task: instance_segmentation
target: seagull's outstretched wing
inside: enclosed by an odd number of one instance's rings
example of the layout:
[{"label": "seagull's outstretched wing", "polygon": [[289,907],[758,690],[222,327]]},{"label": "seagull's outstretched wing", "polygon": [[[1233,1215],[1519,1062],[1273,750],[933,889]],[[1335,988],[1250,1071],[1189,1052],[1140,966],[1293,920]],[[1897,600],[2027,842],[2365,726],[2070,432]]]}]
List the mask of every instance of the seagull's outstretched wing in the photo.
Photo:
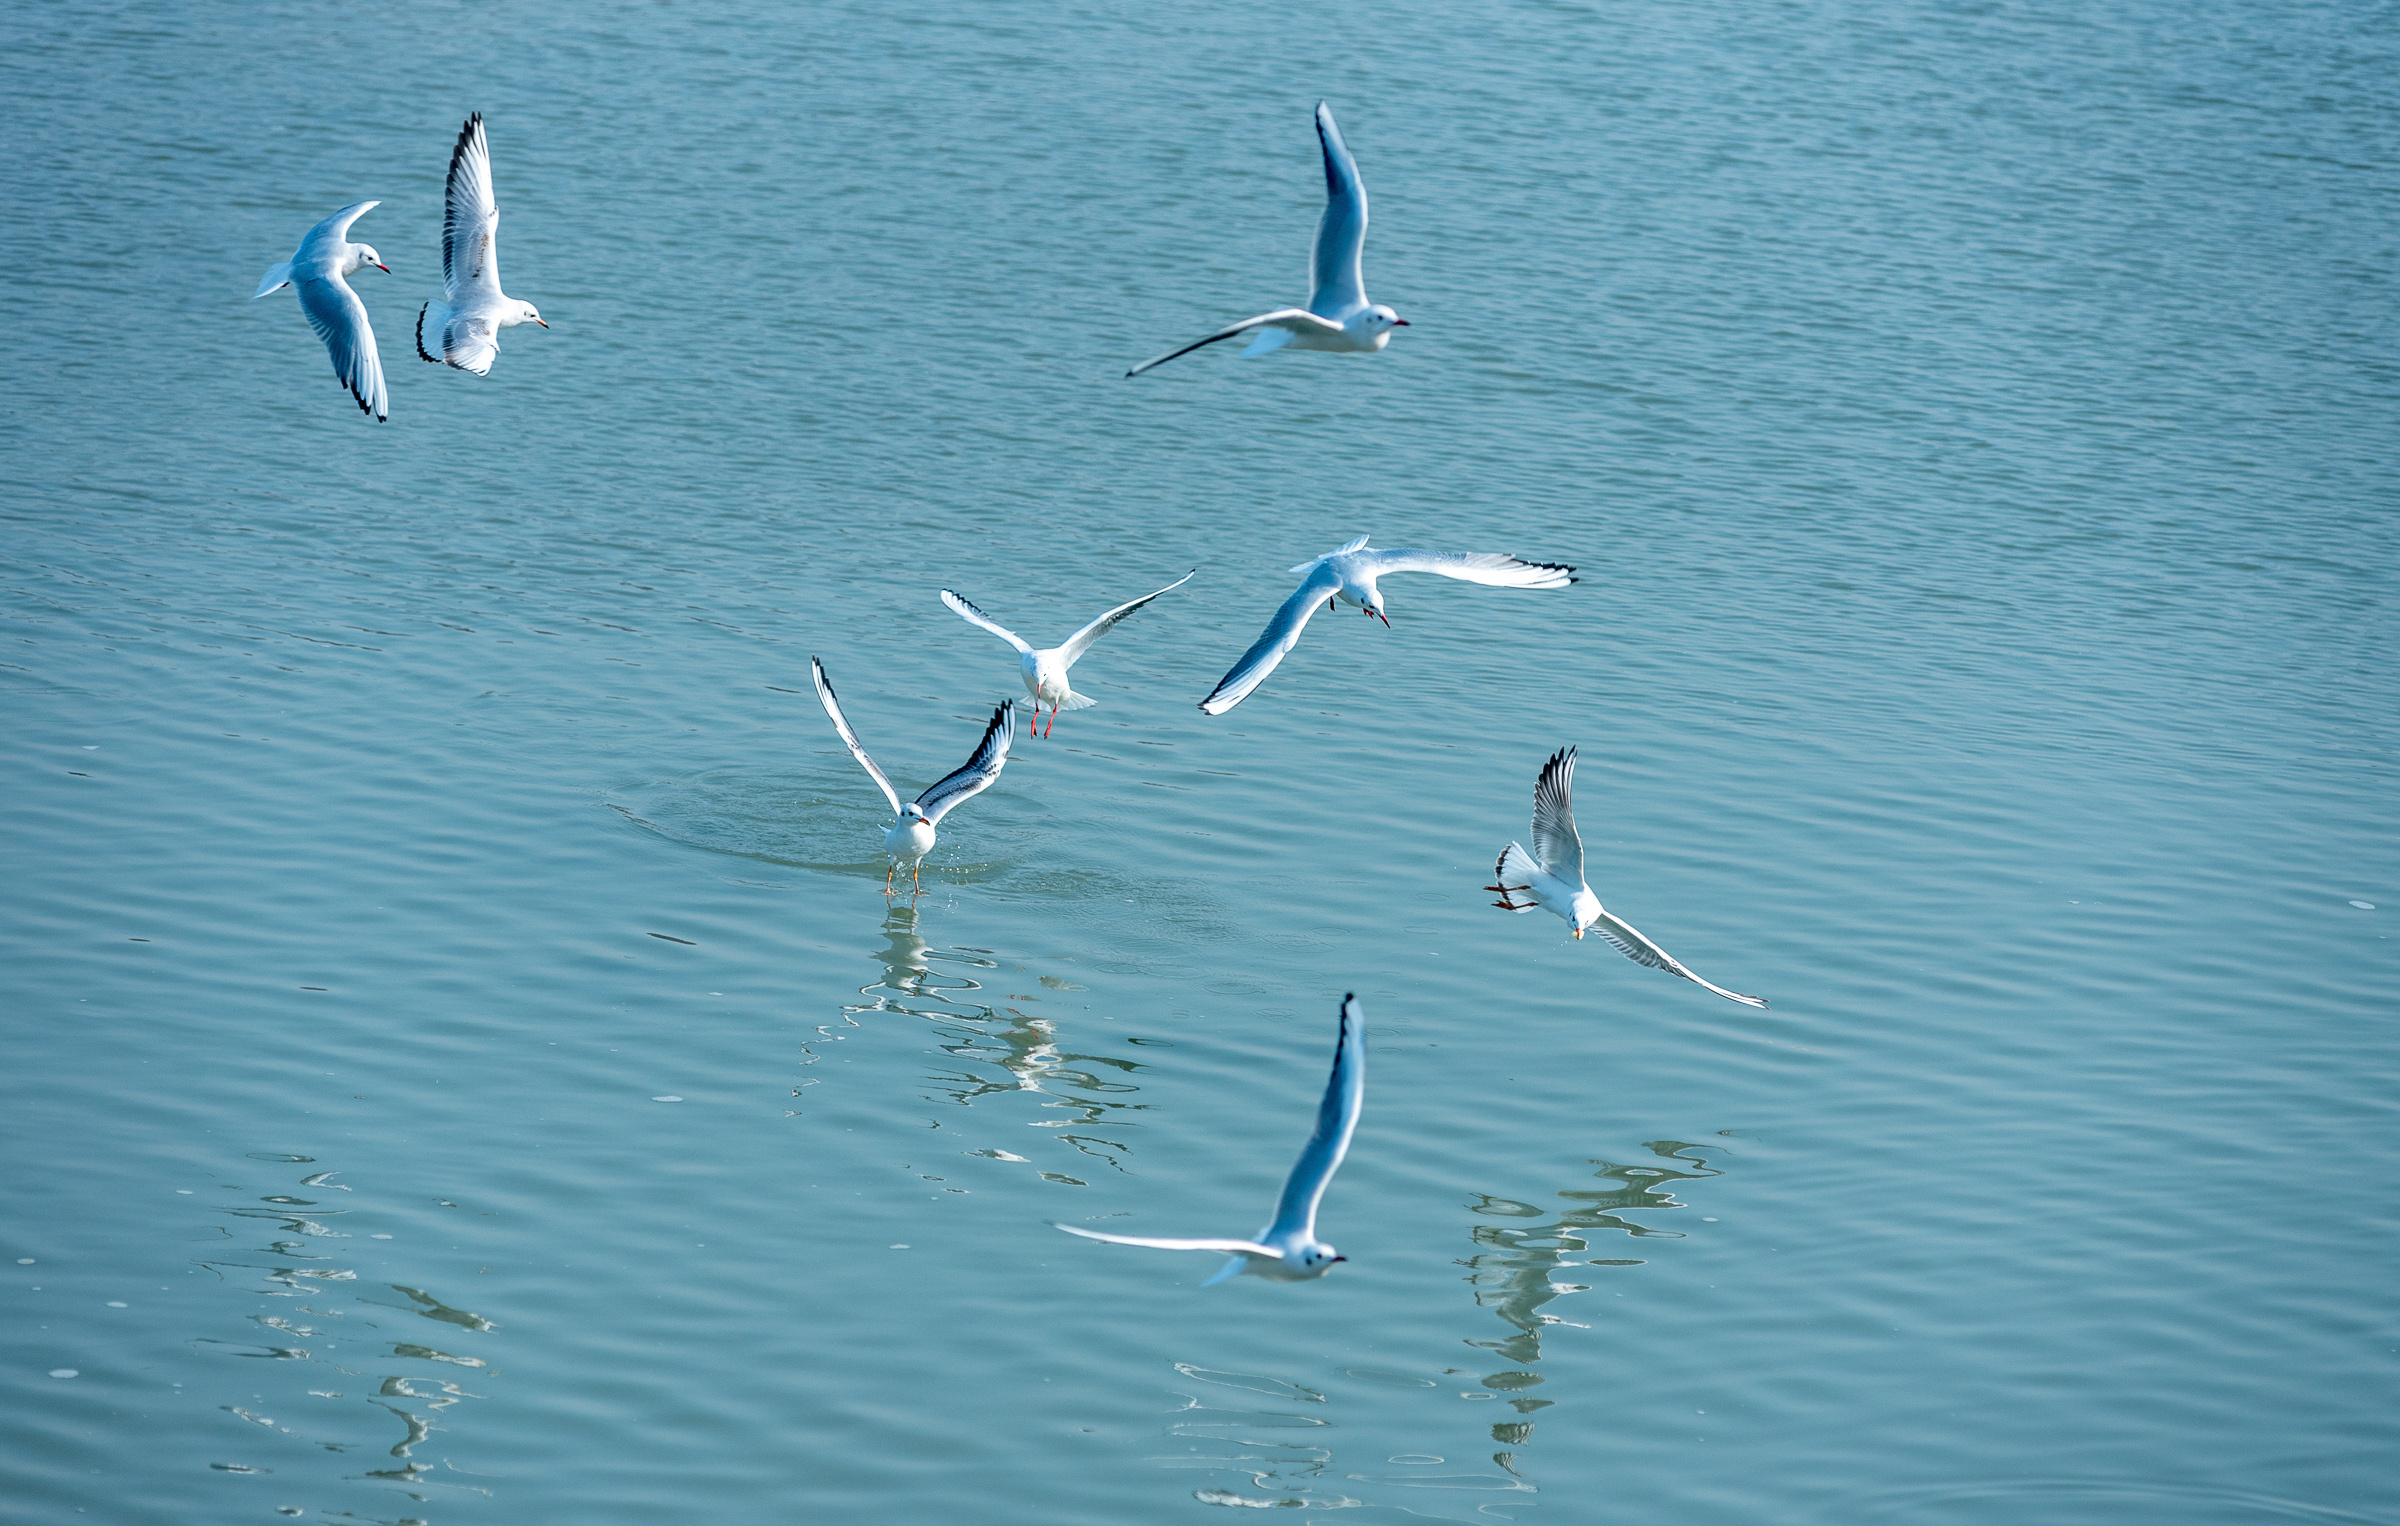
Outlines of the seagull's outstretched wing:
[{"label": "seagull's outstretched wing", "polygon": [[1281,605],[1262,634],[1199,706],[1206,714],[1222,714],[1238,704],[1262,683],[1293,647],[1318,604],[1341,586],[1341,576],[1320,558],[1292,595]]},{"label": "seagull's outstretched wing", "polygon": [[305,235],[292,263],[296,269],[307,265],[312,254],[328,247],[336,247],[347,241],[348,231],[358,218],[380,204],[380,200],[368,200],[348,206],[319,222]]},{"label": "seagull's outstretched wing", "polygon": [[501,289],[496,264],[497,209],[492,186],[487,138],[480,112],[469,115],[456,141],[448,174],[443,243],[445,294],[452,307],[474,296],[500,297]]},{"label": "seagull's outstretched wing", "polygon": [[1199,348],[1268,326],[1273,326],[1299,333],[1339,334],[1342,327],[1302,308],[1286,308],[1244,320],[1200,339],[1158,356],[1128,371],[1127,378],[1138,375]]},{"label": "seagull's outstretched wing", "polygon": [[1431,572],[1457,579],[1494,586],[1526,588],[1555,588],[1577,581],[1571,574],[1577,569],[1567,565],[1526,562],[1512,556],[1490,553],[1440,553],[1409,549],[1380,549],[1365,554],[1377,577],[1394,572]]},{"label": "seagull's outstretched wing", "polygon": [[1033,650],[1028,643],[1011,631],[993,621],[971,602],[949,590],[940,590],[940,598],[951,610],[970,622],[1005,640],[1021,654],[1030,654]]},{"label": "seagull's outstretched wing", "polygon": [[1175,1250],[1199,1250],[1280,1260],[1282,1256],[1280,1252],[1250,1241],[1220,1238],[1175,1238],[1130,1236],[1093,1231],[1047,1220],[1055,1228],[1087,1238],[1110,1243]]},{"label": "seagull's outstretched wing", "polygon": [[1181,586],[1196,574],[1196,568],[1180,579],[1156,591],[1123,604],[1101,615],[1069,637],[1058,650],[1063,664],[1070,666],[1083,655],[1096,640],[1132,613],[1164,593]]},{"label": "seagull's outstretched wing", "polygon": [[1571,746],[1551,755],[1537,781],[1530,835],[1538,862],[1548,873],[1574,888],[1585,885],[1582,845],[1572,812],[1571,791],[1577,750]]},{"label": "seagull's outstretched wing", "polygon": [[[478,375],[487,375],[497,356],[497,324],[486,309],[463,314],[453,313],[441,322],[439,342],[442,348],[441,359],[451,366]],[[419,323],[421,327],[427,312],[421,311]],[[424,354],[420,337],[420,355]]]},{"label": "seagull's outstretched wing", "polygon": [[1343,556],[1364,549],[1371,535],[1361,535],[1330,552],[1292,567],[1289,572],[1296,575],[1308,573],[1311,569],[1333,557]]},{"label": "seagull's outstretched wing", "polygon": [[900,802],[896,791],[889,780],[860,743],[840,707],[838,700],[820,661],[812,656],[812,674],[817,693],[837,732],[860,764],[881,789],[889,802],[895,815],[900,814]]},{"label": "seagull's outstretched wing", "polygon": [[1273,1222],[1261,1237],[1284,1241],[1295,1235],[1313,1242],[1318,1206],[1329,1183],[1348,1151],[1363,1104],[1363,1012],[1354,993],[1344,997],[1340,1010],[1336,1048],[1314,1131],[1286,1180]]},{"label": "seagull's outstretched wing", "polygon": [[1765,999],[1732,992],[1699,977],[1629,924],[1604,910],[1589,930],[1606,940],[1636,963],[1649,967],[1662,969],[1700,985],[1726,999],[1763,1010],[1769,1005]]},{"label": "seagull's outstretched wing", "polygon": [[1014,738],[1014,700],[997,707],[977,748],[966,764],[926,789],[915,801],[930,821],[937,824],[955,806],[993,784],[1005,764]]},{"label": "seagull's outstretched wing", "polygon": [[1362,250],[1368,222],[1368,202],[1355,163],[1327,105],[1320,101],[1314,115],[1323,153],[1328,199],[1316,238],[1313,257],[1313,285],[1308,310],[1337,323],[1367,305],[1363,287]]},{"label": "seagull's outstretched wing", "polygon": [[362,409],[380,421],[388,419],[388,397],[373,330],[362,301],[339,275],[304,275],[294,283],[301,310],[330,353],[334,371]]}]

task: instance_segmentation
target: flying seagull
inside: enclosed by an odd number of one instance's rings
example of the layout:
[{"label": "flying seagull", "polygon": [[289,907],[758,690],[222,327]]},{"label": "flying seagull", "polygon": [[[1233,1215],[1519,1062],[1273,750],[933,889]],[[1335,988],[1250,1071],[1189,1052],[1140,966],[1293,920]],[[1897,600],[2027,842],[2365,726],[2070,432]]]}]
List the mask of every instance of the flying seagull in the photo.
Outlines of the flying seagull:
[{"label": "flying seagull", "polygon": [[1280,1281],[1307,1280],[1322,1276],[1334,1264],[1348,1259],[1316,1237],[1318,1206],[1331,1179],[1347,1153],[1363,1101],[1363,1014],[1355,994],[1344,996],[1330,1075],[1313,1133],[1286,1180],[1274,1219],[1251,1240],[1220,1238],[1185,1239],[1129,1236],[1082,1229],[1053,1221],[1053,1227],[1094,1240],[1152,1248],[1229,1252],[1232,1259],[1201,1285],[1210,1287],[1245,1272]]},{"label": "flying seagull", "polygon": [[1057,648],[1037,650],[1011,631],[994,622],[974,604],[952,590],[941,590],[942,601],[961,617],[1009,642],[1020,654],[1021,678],[1034,699],[1032,722],[1038,722],[1041,705],[1051,706],[1051,727],[1059,710],[1088,708],[1099,702],[1071,691],[1068,671],[1099,637],[1142,606],[1188,581],[1196,569],[1175,583],[1111,609],[1077,631]]},{"label": "flying seagull", "polygon": [[[532,304],[504,295],[497,272],[496,241],[499,214],[494,198],[485,128],[480,112],[469,115],[456,141],[448,174],[443,245],[445,300],[424,303],[417,322],[416,347],[420,358],[484,376],[497,356],[499,329],[529,321],[548,327]],[[439,354],[427,351],[429,328]]]},{"label": "flying seagull", "polygon": [[[1699,977],[1633,927],[1607,912],[1585,882],[1582,846],[1572,812],[1571,791],[1576,750],[1571,747],[1553,754],[1538,777],[1530,835],[1535,849],[1531,853],[1512,840],[1500,855],[1496,868],[1496,883],[1485,888],[1501,894],[1495,906],[1518,913],[1545,908],[1568,922],[1578,940],[1591,930],[1637,963],[1683,977],[1731,1001],[1762,1009],[1769,1005],[1763,998],[1732,992]],[[1519,893],[1530,895],[1531,901],[1520,905],[1512,898]]]},{"label": "flying seagull", "polygon": [[336,377],[348,388],[361,409],[379,421],[388,421],[388,397],[373,330],[364,305],[344,278],[370,265],[390,273],[373,246],[347,241],[347,230],[356,219],[381,203],[373,199],[352,205],[319,222],[305,235],[293,257],[268,269],[252,300],[291,284],[304,314],[329,351]]},{"label": "flying seagull", "polygon": [[928,787],[914,801],[903,805],[888,778],[861,745],[843,713],[820,660],[811,657],[815,689],[836,730],[860,764],[881,789],[895,812],[895,821],[885,834],[883,847],[894,863],[886,878],[888,893],[897,867],[906,862],[912,869],[912,890],[917,885],[923,859],[936,844],[936,825],[950,810],[993,783],[1005,765],[1013,738],[1014,701],[1003,702],[995,711],[974,753],[962,767]]},{"label": "flying seagull", "polygon": [[1281,605],[1263,633],[1198,707],[1210,715],[1226,713],[1256,689],[1292,649],[1321,599],[1329,610],[1337,598],[1390,625],[1378,584],[1379,577],[1398,572],[1428,572],[1492,586],[1539,589],[1562,587],[1575,581],[1572,566],[1528,562],[1494,553],[1449,554],[1405,549],[1368,550],[1363,535],[1340,548],[1289,570],[1305,575],[1299,587]]},{"label": "flying seagull", "polygon": [[1312,292],[1306,308],[1283,308],[1241,321],[1148,361],[1125,374],[1135,376],[1203,346],[1245,334],[1256,335],[1242,354],[1248,359],[1283,347],[1353,353],[1381,351],[1388,344],[1393,328],[1410,325],[1388,306],[1368,303],[1363,288],[1362,250],[1368,221],[1368,201],[1354,161],[1327,105],[1320,101],[1314,111],[1327,181],[1328,203],[1317,233],[1312,262]]}]

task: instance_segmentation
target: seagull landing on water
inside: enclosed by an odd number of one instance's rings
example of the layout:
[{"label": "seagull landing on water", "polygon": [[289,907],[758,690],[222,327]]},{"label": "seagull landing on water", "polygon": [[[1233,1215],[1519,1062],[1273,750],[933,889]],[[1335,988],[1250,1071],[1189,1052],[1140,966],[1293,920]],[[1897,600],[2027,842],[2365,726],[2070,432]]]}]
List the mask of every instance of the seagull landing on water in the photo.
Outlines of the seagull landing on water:
[{"label": "seagull landing on water", "polygon": [[374,247],[346,240],[352,222],[381,203],[371,200],[349,206],[320,222],[305,235],[291,260],[274,265],[265,273],[253,301],[287,285],[293,285],[302,311],[330,353],[335,374],[349,390],[361,409],[379,421],[388,421],[388,397],[372,327],[363,303],[344,278],[371,265],[390,274]]},{"label": "seagull landing on water", "polygon": [[1539,589],[1563,587],[1576,581],[1570,566],[1526,562],[1510,556],[1488,553],[1450,554],[1404,549],[1370,550],[1363,535],[1335,551],[1289,570],[1305,576],[1298,589],[1284,601],[1262,634],[1199,706],[1206,714],[1222,714],[1238,704],[1262,683],[1294,646],[1321,599],[1330,610],[1337,598],[1390,625],[1378,584],[1379,577],[1398,572],[1428,572],[1492,586]]},{"label": "seagull landing on water", "polygon": [[1051,727],[1059,710],[1088,708],[1099,702],[1071,691],[1068,671],[1098,638],[1145,604],[1190,580],[1196,570],[1164,588],[1121,605],[1094,619],[1056,648],[1038,650],[985,615],[977,606],[949,589],[939,592],[944,603],[961,617],[1008,642],[1020,653],[1021,678],[1035,702],[1029,726],[1029,737],[1043,704],[1051,706]]},{"label": "seagull landing on water", "polygon": [[1363,287],[1362,254],[1368,219],[1368,201],[1354,161],[1327,106],[1320,101],[1315,112],[1328,190],[1328,203],[1318,229],[1312,263],[1312,293],[1306,308],[1284,308],[1248,319],[1155,358],[1125,373],[1131,378],[1196,349],[1247,333],[1256,335],[1242,353],[1246,359],[1283,348],[1354,353],[1376,352],[1386,348],[1394,328],[1409,325],[1388,306],[1367,303]]},{"label": "seagull landing on water", "polygon": [[[1578,940],[1591,930],[1637,963],[1683,977],[1731,1001],[1762,1009],[1768,1006],[1767,1000],[1726,990],[1696,975],[1633,927],[1607,912],[1585,882],[1582,847],[1572,812],[1571,791],[1576,749],[1570,747],[1553,754],[1538,777],[1530,835],[1535,847],[1531,854],[1513,840],[1498,858],[1495,884],[1484,888],[1500,893],[1496,906],[1516,913],[1545,908],[1568,922]],[[1532,897],[1525,905],[1513,900],[1520,893]]]},{"label": "seagull landing on water", "polygon": [[[480,112],[468,117],[454,146],[448,177],[443,240],[445,300],[426,302],[417,321],[416,346],[420,358],[484,376],[497,356],[499,329],[529,321],[548,327],[532,304],[504,295],[497,273],[496,239],[499,216],[493,192],[486,134]],[[439,354],[428,351],[429,333]]]},{"label": "seagull landing on water", "polygon": [[1253,1240],[1154,1238],[1096,1232],[1052,1221],[1054,1227],[1076,1235],[1110,1243],[1176,1250],[1200,1250],[1230,1253],[1232,1259],[1201,1285],[1210,1287],[1245,1272],[1281,1282],[1319,1278],[1333,1265],[1347,1259],[1315,1235],[1320,1199],[1347,1152],[1363,1102],[1363,1014],[1355,995],[1346,995],[1341,1006],[1337,1040],[1328,1084],[1320,1105],[1315,1130],[1287,1178],[1274,1218]]},{"label": "seagull landing on water", "polygon": [[884,847],[894,865],[887,877],[887,894],[891,892],[892,876],[904,862],[912,868],[912,892],[917,886],[922,860],[936,844],[936,825],[952,808],[991,785],[1005,765],[1013,738],[1014,701],[1003,702],[995,711],[975,752],[964,766],[927,788],[914,802],[902,803],[890,781],[862,746],[845,717],[820,661],[812,656],[812,673],[816,691],[834,726],[858,762],[881,789],[895,812],[895,823],[885,832]]}]

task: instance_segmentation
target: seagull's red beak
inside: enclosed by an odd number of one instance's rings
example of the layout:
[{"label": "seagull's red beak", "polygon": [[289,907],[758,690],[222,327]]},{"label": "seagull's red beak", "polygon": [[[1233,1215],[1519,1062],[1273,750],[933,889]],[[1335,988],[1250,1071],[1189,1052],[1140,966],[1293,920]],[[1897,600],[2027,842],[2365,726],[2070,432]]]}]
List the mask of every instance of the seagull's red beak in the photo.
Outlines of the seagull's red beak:
[{"label": "seagull's red beak", "polygon": [[1395,318],[1392,326],[1411,326],[1409,320],[1403,319]]},{"label": "seagull's red beak", "polygon": [[1372,614],[1386,625],[1387,629],[1391,627],[1387,615],[1386,617],[1380,609],[1369,608],[1368,613]]},{"label": "seagull's red beak", "polygon": [[537,317],[533,320],[546,329],[550,328],[546,321]]},{"label": "seagull's red beak", "polygon": [[388,266],[378,261],[375,266],[386,273],[391,273]]}]

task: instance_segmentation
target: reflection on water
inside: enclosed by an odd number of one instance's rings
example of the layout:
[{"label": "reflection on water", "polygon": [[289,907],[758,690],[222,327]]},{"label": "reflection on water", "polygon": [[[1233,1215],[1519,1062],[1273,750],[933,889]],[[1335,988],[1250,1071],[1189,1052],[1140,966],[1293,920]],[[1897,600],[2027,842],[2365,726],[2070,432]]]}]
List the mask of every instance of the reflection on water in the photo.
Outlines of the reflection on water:
[{"label": "reflection on water", "polygon": [[1883,1523],[1887,1526],[2008,1526],[2037,1518],[2045,1526],[2191,1526],[2267,1526],[2273,1522],[2353,1523],[2374,1526],[2370,1517],[2261,1494],[2219,1488],[2108,1479],[2019,1479],[1982,1480],[1888,1490],[1842,1500],[1816,1517],[1825,1523]]},{"label": "reflection on water", "polygon": [[[1621,1164],[1597,1159],[1595,1176],[1614,1185],[1605,1189],[1569,1189],[1555,1195],[1579,1206],[1560,1211],[1483,1193],[1465,1207],[1485,1219],[1546,1220],[1540,1223],[1477,1223],[1470,1231],[1478,1252],[1462,1261],[1478,1307],[1489,1309],[1517,1333],[1500,1339],[1468,1338],[1464,1344],[1494,1352],[1515,1367],[1483,1377],[1482,1387],[1505,1397],[1520,1419],[1492,1425],[1492,1439],[1506,1446],[1520,1446],[1531,1439],[1536,1425],[1526,1418],[1556,1401],[1530,1396],[1546,1379],[1527,1368],[1540,1361],[1543,1333],[1551,1327],[1590,1328],[1544,1311],[1556,1299],[1592,1289],[1590,1284],[1555,1279],[1559,1267],[1628,1267],[1644,1264],[1633,1258],[1572,1259],[1591,1248],[1588,1236],[1599,1230],[1639,1237],[1682,1237],[1676,1231],[1660,1229],[1623,1217],[1626,1213],[1681,1209],[1670,1185],[1723,1173],[1694,1152],[1710,1146],[1664,1139],[1644,1145],[1660,1163]],[[1511,1468],[1515,1455],[1504,1451],[1493,1460]]]},{"label": "reflection on water", "polygon": [[[264,1382],[256,1370],[239,1374],[237,1401],[215,1406],[235,1420],[301,1447],[339,1454],[380,1447],[395,1465],[340,1476],[342,1481],[397,1488],[421,1503],[437,1488],[490,1495],[445,1458],[429,1462],[416,1454],[435,1434],[450,1428],[451,1411],[463,1401],[486,1397],[464,1386],[487,1360],[453,1348],[461,1337],[497,1331],[496,1323],[422,1288],[396,1283],[367,1283],[336,1242],[357,1238],[330,1223],[354,1211],[280,1192],[246,1202],[221,1205],[212,1211],[236,1222],[228,1237],[260,1220],[286,1235],[249,1250],[197,1259],[197,1263],[249,1296],[303,1301],[246,1315],[264,1337],[236,1341],[212,1334],[192,1337],[193,1348],[229,1357],[289,1363],[274,1394],[249,1390]],[[213,1463],[219,1471],[298,1475],[287,1457],[270,1466],[241,1462]],[[330,1180],[339,1170],[305,1176],[298,1185],[322,1191],[353,1189]],[[419,1333],[414,1318],[450,1327],[450,1334]],[[323,1518],[366,1521],[374,1518],[327,1509]],[[307,1157],[278,1156],[279,1161],[314,1164]],[[368,1423],[367,1408],[390,1418]]]},{"label": "reflection on water", "polygon": [[[1180,1389],[1165,1433],[1185,1441],[1184,1450],[1147,1459],[1159,1468],[1208,1475],[1191,1492],[1200,1503],[1238,1508],[1367,1511],[1365,1516],[1344,1515],[1343,1522],[1373,1521],[1380,1513],[1396,1518],[1453,1522],[1506,1520],[1514,1517],[1489,1505],[1427,1505],[1426,1500],[1442,1490],[1470,1495],[1534,1494],[1536,1487],[1516,1473],[1510,1453],[1495,1455],[1496,1471],[1461,1467],[1439,1453],[1410,1451],[1341,1460],[1339,1452],[1341,1385],[1317,1386],[1269,1376],[1231,1372],[1178,1362],[1174,1370],[1194,1388]],[[1427,1403],[1422,1422],[1427,1429],[1447,1428],[1458,1393],[1430,1377],[1375,1368],[1345,1368],[1339,1374],[1369,1389],[1416,1389]],[[1226,1388],[1266,1397],[1270,1407],[1220,1391]]]},{"label": "reflection on water", "polygon": [[[1147,1105],[1125,1099],[1141,1089],[1130,1078],[1148,1068],[1136,1060],[1060,1049],[1057,1020],[1022,1010],[1050,998],[1025,991],[983,993],[1005,975],[1029,976],[1023,966],[1007,966],[989,950],[933,947],[919,933],[917,908],[904,905],[891,908],[880,926],[885,946],[874,954],[883,971],[881,980],[861,989],[862,1000],[842,1008],[842,1024],[859,1029],[870,1015],[900,1014],[937,1024],[936,1049],[950,1061],[924,1076],[936,1097],[965,1108],[996,1098],[1031,1099],[1046,1116],[1021,1120],[1026,1127],[1051,1130],[1045,1139],[1117,1169],[1128,1142],[1101,1131],[1128,1129]],[[1083,989],[1062,977],[1042,975],[1023,980],[1055,996]],[[989,1145],[966,1153],[1010,1163],[1039,1163],[1014,1151]],[[1042,1179],[1065,1185],[1087,1185],[1081,1178],[1040,1169]],[[819,1040],[838,1041],[837,1025],[820,1025]]]}]

